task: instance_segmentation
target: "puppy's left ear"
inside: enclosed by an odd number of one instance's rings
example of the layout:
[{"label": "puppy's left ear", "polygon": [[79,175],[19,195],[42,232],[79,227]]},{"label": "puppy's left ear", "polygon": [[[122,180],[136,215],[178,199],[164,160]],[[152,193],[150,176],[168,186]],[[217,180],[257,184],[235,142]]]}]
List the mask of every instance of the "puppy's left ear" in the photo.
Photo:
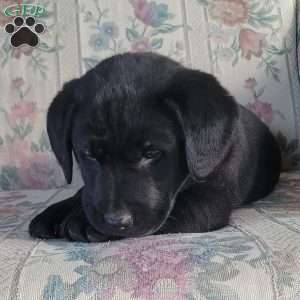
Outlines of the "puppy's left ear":
[{"label": "puppy's left ear", "polygon": [[238,106],[235,101],[219,83],[214,76],[199,71],[187,69],[182,69],[175,74],[168,85],[166,97],[168,105],[175,114],[184,134],[187,164],[191,175],[196,179],[204,178],[214,171],[218,165],[222,162],[230,150],[235,134],[237,126],[238,114]]},{"label": "puppy's left ear", "polygon": [[76,80],[72,80],[64,85],[63,89],[57,94],[50,106],[48,110],[47,119],[47,130],[51,146],[54,153],[63,170],[67,183],[71,184],[72,178],[72,169],[73,165],[72,152],[72,143],[71,139],[72,133],[72,122],[76,107],[75,92]]}]

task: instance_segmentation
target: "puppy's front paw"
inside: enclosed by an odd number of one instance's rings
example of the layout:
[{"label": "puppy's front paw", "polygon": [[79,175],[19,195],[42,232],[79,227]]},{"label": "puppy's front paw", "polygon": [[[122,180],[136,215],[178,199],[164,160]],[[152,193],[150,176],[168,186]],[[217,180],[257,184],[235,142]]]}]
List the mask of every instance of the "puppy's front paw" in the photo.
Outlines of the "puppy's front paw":
[{"label": "puppy's front paw", "polygon": [[59,237],[67,239],[71,241],[86,242],[104,242],[110,240],[110,238],[96,231],[88,222],[83,212],[84,211],[78,211],[72,213],[64,219],[64,221],[60,224],[59,229]]},{"label": "puppy's front paw", "polygon": [[36,238],[47,239],[58,238],[57,233],[57,229],[56,225],[57,225],[53,220],[46,218],[44,218],[48,215],[44,213],[48,210],[45,210],[45,211],[38,215],[30,222],[29,227],[29,232],[32,237]]},{"label": "puppy's front paw", "polygon": [[29,225],[29,232],[32,237],[36,238],[47,239],[60,238],[60,225],[65,218],[70,212],[66,209],[64,201],[57,203],[52,205],[46,209],[32,220]]},{"label": "puppy's front paw", "polygon": [[[67,239],[72,241],[89,242],[102,242],[110,240],[110,238],[96,231],[89,223],[80,205],[71,203],[70,199],[63,201],[52,205],[34,218],[29,225],[29,232],[32,237],[44,239]],[[73,209],[69,209],[71,205]]]}]

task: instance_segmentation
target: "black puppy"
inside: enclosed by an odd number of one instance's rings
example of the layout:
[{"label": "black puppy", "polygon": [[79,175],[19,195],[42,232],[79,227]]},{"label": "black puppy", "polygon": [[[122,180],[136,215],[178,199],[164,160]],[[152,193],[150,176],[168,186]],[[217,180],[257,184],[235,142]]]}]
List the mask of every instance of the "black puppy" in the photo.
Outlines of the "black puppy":
[{"label": "black puppy", "polygon": [[127,53],[106,59],[83,76],[66,84],[53,101],[48,111],[47,128],[53,150],[63,170],[68,183],[72,181],[72,150],[75,155],[83,177],[84,187],[73,197],[53,205],[32,220],[29,233],[34,237],[45,238],[65,238],[78,241],[99,241],[161,233],[202,232],[218,229],[228,224],[232,209],[242,204],[262,198],[272,191],[279,178],[281,158],[279,148],[269,129],[252,113],[239,105],[235,101],[213,76],[199,71],[188,69],[165,57],[155,54],[131,54]]}]

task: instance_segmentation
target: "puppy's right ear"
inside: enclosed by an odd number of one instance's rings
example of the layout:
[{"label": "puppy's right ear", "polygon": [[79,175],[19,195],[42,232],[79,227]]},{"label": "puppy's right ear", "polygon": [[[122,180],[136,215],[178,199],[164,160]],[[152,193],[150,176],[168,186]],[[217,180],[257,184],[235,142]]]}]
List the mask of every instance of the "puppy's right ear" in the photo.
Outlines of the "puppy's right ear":
[{"label": "puppy's right ear", "polygon": [[51,146],[54,153],[63,170],[67,183],[71,184],[72,178],[72,170],[73,166],[72,153],[72,143],[71,139],[72,133],[72,122],[75,111],[76,103],[74,94],[74,90],[75,84],[77,80],[75,79],[65,84],[63,88],[56,96],[50,106],[48,110],[47,119],[47,130]]},{"label": "puppy's right ear", "polygon": [[238,127],[239,113],[238,106],[233,98],[220,84],[214,76],[203,72],[183,68],[176,73],[170,81],[165,97],[167,105],[175,114],[176,118],[182,129],[185,140],[186,159],[189,170],[194,179],[198,179],[205,178],[217,168],[231,150],[237,134]]}]

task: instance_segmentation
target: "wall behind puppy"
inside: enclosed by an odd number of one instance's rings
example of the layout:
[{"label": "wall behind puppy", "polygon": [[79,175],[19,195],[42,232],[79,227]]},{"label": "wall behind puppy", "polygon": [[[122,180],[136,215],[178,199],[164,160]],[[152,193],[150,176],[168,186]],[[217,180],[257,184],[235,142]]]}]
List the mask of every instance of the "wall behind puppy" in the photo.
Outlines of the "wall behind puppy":
[{"label": "wall behind puppy", "polygon": [[[198,68],[216,75],[219,79],[239,101],[257,114],[272,130],[280,142],[283,151],[289,159],[285,161],[285,168],[289,169],[296,166],[298,161],[297,141],[300,135],[300,94],[296,53],[296,0],[274,0],[154,0],[69,0],[51,1],[42,0],[38,1],[22,1],[26,4],[39,4],[45,6],[46,13],[35,17],[35,22],[44,24],[45,32],[38,34],[33,24],[30,29],[39,38],[39,44],[35,47],[25,45],[15,48],[10,45],[10,40],[20,27],[14,26],[14,17],[0,14],[0,190],[32,189],[44,189],[64,186],[65,182],[61,171],[51,151],[45,128],[45,117],[49,103],[65,81],[84,73],[106,57],[125,51],[156,51],[194,68]],[[11,0],[0,0],[1,11],[18,2]],[[7,23],[13,23],[15,32],[7,34],[5,27]],[[73,185],[79,185],[80,181],[77,170]]]}]

